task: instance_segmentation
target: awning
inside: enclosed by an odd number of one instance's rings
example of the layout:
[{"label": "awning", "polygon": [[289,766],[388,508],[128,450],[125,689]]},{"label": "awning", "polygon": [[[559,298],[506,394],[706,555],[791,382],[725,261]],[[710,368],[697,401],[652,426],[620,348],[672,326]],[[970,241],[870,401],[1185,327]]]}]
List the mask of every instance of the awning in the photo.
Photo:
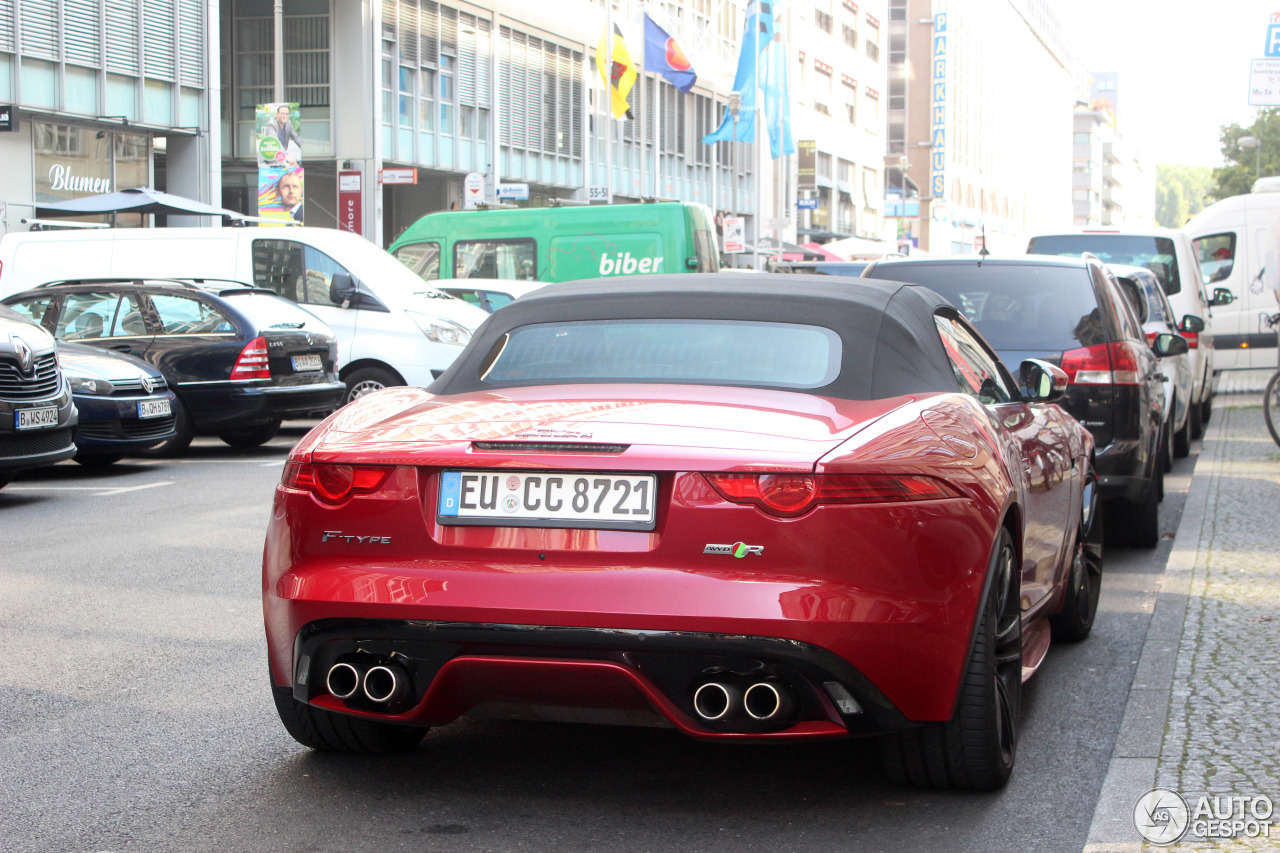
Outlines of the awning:
[{"label": "awning", "polygon": [[180,196],[143,187],[84,197],[65,202],[36,204],[37,216],[76,216],[113,213],[166,214],[186,214],[237,218],[245,218],[240,213]]}]

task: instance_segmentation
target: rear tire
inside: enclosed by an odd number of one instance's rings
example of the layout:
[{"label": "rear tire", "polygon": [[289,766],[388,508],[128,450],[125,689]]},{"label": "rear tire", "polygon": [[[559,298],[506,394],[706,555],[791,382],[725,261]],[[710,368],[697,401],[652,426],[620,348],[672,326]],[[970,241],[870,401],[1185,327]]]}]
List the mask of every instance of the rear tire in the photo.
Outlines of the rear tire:
[{"label": "rear tire", "polygon": [[1061,612],[1049,616],[1053,639],[1057,641],[1078,642],[1088,637],[1096,616],[1103,571],[1104,522],[1095,498],[1087,520],[1083,518],[1077,530],[1067,587]]},{"label": "rear tire", "polygon": [[954,717],[945,723],[925,723],[921,727],[884,736],[881,740],[882,760],[887,773],[898,783],[922,787],[991,791],[1006,785],[1015,760],[1021,692],[1022,658],[1020,574],[1012,538],[1006,528],[1001,529],[988,570],[992,579],[980,616],[980,624],[960,686]]},{"label": "rear tire", "polygon": [[1212,393],[1201,403],[1201,418],[1202,424],[1206,425],[1210,422],[1212,413]]},{"label": "rear tire", "polygon": [[137,452],[138,456],[149,458],[170,458],[178,456],[184,453],[190,445],[194,437],[194,430],[188,410],[180,400],[175,399],[173,405],[175,433],[172,437],[153,446]]},{"label": "rear tire", "polygon": [[428,728],[398,726],[331,712],[311,706],[294,698],[292,688],[272,684],[273,697],[279,716],[285,728],[293,738],[303,745],[316,750],[342,753],[388,755],[408,752],[415,748],[427,734]]},{"label": "rear tire", "polygon": [[1188,419],[1190,423],[1190,435],[1192,439],[1200,439],[1203,435],[1204,430],[1203,423],[1203,408],[1201,404],[1197,403],[1192,403],[1189,407]]},{"label": "rear tire", "polygon": [[1160,469],[1166,473],[1172,470],[1173,465],[1174,447],[1173,449],[1174,433],[1172,419],[1174,411],[1170,411],[1169,416],[1170,420],[1166,420],[1161,432],[1161,436]]},{"label": "rear tire", "polygon": [[1158,474],[1158,478],[1149,483],[1145,496],[1141,503],[1124,506],[1127,524],[1128,544],[1138,547],[1155,548],[1159,541],[1159,529],[1158,510],[1162,490],[1163,476]]},{"label": "rear tire", "polygon": [[1173,440],[1173,454],[1175,458],[1186,458],[1190,453],[1191,436],[1190,433],[1191,425],[1190,404],[1188,404],[1188,412],[1181,429],[1174,433]]},{"label": "rear tire", "polygon": [[231,447],[242,449],[249,449],[260,446],[271,440],[277,434],[281,424],[279,418],[265,424],[261,424],[251,427],[222,429],[218,433],[219,438]]}]

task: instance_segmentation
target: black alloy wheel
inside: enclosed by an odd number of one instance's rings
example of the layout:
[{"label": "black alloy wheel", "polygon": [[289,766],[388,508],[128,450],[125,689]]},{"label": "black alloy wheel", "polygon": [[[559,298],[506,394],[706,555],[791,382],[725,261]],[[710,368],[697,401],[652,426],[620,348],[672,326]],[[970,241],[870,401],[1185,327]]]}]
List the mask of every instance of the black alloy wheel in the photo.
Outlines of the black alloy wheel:
[{"label": "black alloy wheel", "polygon": [[1061,612],[1049,616],[1053,639],[1058,641],[1077,642],[1088,638],[1095,620],[1102,582],[1104,527],[1103,515],[1098,511],[1096,481],[1091,471],[1084,487],[1084,505],[1073,548],[1068,580]]}]

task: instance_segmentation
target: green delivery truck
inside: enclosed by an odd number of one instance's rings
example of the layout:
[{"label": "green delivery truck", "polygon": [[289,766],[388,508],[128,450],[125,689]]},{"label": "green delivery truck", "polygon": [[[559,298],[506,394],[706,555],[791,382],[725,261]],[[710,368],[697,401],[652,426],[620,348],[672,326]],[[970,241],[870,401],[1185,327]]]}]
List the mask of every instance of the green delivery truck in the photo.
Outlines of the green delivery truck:
[{"label": "green delivery truck", "polygon": [[697,203],[664,202],[588,206],[448,211],[424,215],[395,240],[389,250],[403,263],[426,280],[457,278],[493,278],[553,282],[608,276],[717,271],[720,264],[711,210]]}]

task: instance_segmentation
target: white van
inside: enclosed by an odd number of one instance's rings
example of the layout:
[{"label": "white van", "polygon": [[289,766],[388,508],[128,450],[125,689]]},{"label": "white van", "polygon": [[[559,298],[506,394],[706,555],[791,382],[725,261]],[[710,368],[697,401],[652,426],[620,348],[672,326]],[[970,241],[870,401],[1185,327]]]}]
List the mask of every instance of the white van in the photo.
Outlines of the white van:
[{"label": "white van", "polygon": [[[112,229],[11,233],[0,239],[0,297],[55,280],[129,277],[230,279],[268,288],[303,305],[331,327],[338,341],[339,375],[348,385],[348,399],[388,385],[428,385],[447,368],[488,314],[431,286],[382,249],[362,237],[341,230],[312,227],[272,228],[196,228]],[[340,286],[336,295],[331,288],[336,275]]]},{"label": "white van", "polygon": [[1214,310],[1216,357],[1216,369],[1273,369],[1278,365],[1276,332],[1264,321],[1280,309],[1280,176],[1255,181],[1251,193],[1228,198],[1208,206],[1181,229],[1191,238],[1198,255],[1206,285],[1211,289],[1228,288],[1235,297],[1235,302]]}]

